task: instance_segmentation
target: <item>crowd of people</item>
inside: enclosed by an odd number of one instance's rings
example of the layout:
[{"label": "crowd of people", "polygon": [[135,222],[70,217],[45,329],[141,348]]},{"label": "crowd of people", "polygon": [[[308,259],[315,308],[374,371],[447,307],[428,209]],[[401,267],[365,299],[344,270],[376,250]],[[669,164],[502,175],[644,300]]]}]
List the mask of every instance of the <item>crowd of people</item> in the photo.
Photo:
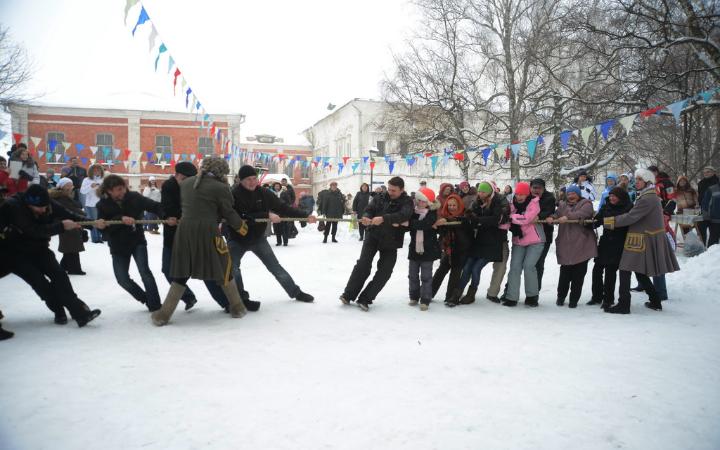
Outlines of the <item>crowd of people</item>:
[{"label": "crowd of people", "polygon": [[[188,278],[202,279],[215,303],[232,317],[239,318],[260,308],[260,302],[251,300],[242,279],[241,260],[248,251],[255,254],[293,300],[312,303],[313,296],[301,290],[276,257],[266,238],[274,232],[277,246],[285,246],[299,232],[291,219],[302,219],[300,226],[319,221],[312,211],[321,214],[323,243],[337,242],[337,220],[350,213],[356,217],[362,249],[340,298],[345,305],[354,302],[366,312],[391,276],[405,236],[409,232],[409,303],[426,311],[446,278],[445,304],[450,307],[474,303],[483,269],[490,265],[492,273],[486,299],[510,307],[518,305],[524,283],[524,305],[537,308],[546,259],[557,226],[556,253],[560,271],[555,302],[559,306],[577,307],[590,260],[594,260],[590,305],[600,304],[607,313],[630,313],[631,273],[635,273],[638,285],[631,289],[648,293],[647,307],[658,311],[667,297],[664,275],[679,269],[674,253],[670,215],[701,206],[705,220],[698,225],[703,242],[710,246],[718,241],[720,225],[720,187],[714,168],[706,167],[696,190],[685,176],[673,184],[667,175],[653,167],[618,176],[609,173],[600,196],[587,172],[581,171],[572,182],[553,195],[540,177],[500,189],[494,182],[441,184],[437,194],[423,182],[417,191],[407,194],[403,178],[395,177],[374,189],[363,183],[355,196],[344,195],[334,181],[314,199],[309,193],[297,195],[287,179],[262,186],[256,168],[244,165],[235,176],[235,184],[228,186],[229,167],[223,158],[205,157],[199,169],[189,161],[175,164],[175,174],[159,186],[152,176],[141,193],[132,191],[121,176],[106,173],[98,163],[85,170],[74,157],[58,177],[50,169],[43,176],[23,144],[12,148],[13,174],[4,158],[0,158],[0,250],[15,256],[1,259],[0,276],[14,273],[30,285],[53,313],[55,324],[68,323],[67,312],[82,327],[102,313],[79,300],[67,275],[85,275],[79,258],[86,242],[107,243],[117,284],[150,312],[155,325],[166,325],[181,300],[188,311],[198,301],[187,285]],[[156,224],[138,224],[141,219],[160,219],[163,223],[162,272],[171,287],[162,300],[150,266],[145,233],[160,234]],[[49,247],[51,236],[59,235],[60,262]],[[129,268],[134,260],[143,286],[131,279]],[[369,282],[374,256],[379,255],[376,272]],[[619,276],[620,296],[615,304],[615,284]],[[0,339],[13,336],[0,326]],[[598,241],[597,229],[604,229]]]}]

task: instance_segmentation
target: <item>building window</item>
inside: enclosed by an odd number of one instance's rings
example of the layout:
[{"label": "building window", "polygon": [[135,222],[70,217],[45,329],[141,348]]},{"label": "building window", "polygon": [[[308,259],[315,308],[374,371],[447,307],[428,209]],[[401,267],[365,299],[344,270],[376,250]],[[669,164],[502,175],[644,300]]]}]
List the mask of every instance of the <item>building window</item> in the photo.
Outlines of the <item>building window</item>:
[{"label": "building window", "polygon": [[378,156],[385,156],[386,148],[386,142],[384,141],[377,141],[376,143],[376,147],[378,151]]},{"label": "building window", "polygon": [[214,153],[214,139],[210,137],[200,137],[198,141],[198,153],[205,155],[210,155]]},{"label": "building window", "polygon": [[105,155],[112,155],[113,145],[113,134],[103,133],[101,134],[96,134],[96,145],[98,148],[99,155],[103,155],[103,160]]},{"label": "building window", "polygon": [[[58,132],[47,132],[47,138],[46,142],[48,152],[53,152],[54,155],[65,155],[65,150],[63,144],[65,137],[64,133]],[[52,162],[64,162],[63,158],[59,159],[52,160]],[[51,146],[54,145],[54,147]]]},{"label": "building window", "polygon": [[310,178],[311,170],[312,170],[312,166],[313,165],[300,162],[297,164],[301,164],[301,178],[306,179]]},{"label": "building window", "polygon": [[161,153],[161,158],[157,161],[158,163],[163,160],[168,163],[169,163],[172,158],[172,140],[170,136],[166,136],[158,135],[155,139],[156,143],[155,148],[155,153]]},{"label": "building window", "polygon": [[285,166],[284,174],[287,175],[288,179],[291,180],[294,176],[294,172],[296,165],[301,163],[294,161],[291,158],[286,161]]}]

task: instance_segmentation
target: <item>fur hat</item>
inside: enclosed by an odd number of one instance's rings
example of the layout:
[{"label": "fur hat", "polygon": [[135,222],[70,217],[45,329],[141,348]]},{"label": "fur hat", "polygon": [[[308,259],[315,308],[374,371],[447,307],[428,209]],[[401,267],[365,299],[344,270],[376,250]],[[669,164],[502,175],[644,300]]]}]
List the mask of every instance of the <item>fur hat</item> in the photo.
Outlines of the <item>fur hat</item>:
[{"label": "fur hat", "polygon": [[256,169],[249,165],[245,165],[240,168],[240,169],[238,173],[238,178],[241,180],[253,176],[257,176],[257,172]]},{"label": "fur hat", "polygon": [[417,200],[424,201],[429,203],[433,203],[436,197],[435,192],[430,189],[425,187],[419,189],[415,193],[415,199]]},{"label": "fur hat", "polygon": [[175,164],[175,173],[183,175],[187,177],[191,177],[197,175],[197,169],[193,163],[186,161],[182,161]]},{"label": "fur hat", "polygon": [[656,183],[655,182],[655,175],[648,169],[637,169],[634,174],[635,178],[640,178],[647,183],[652,184]]},{"label": "fur hat", "polygon": [[207,173],[212,173],[216,178],[221,179],[229,174],[229,167],[227,161],[223,158],[216,156],[206,156],[202,161],[201,168],[202,172]]}]

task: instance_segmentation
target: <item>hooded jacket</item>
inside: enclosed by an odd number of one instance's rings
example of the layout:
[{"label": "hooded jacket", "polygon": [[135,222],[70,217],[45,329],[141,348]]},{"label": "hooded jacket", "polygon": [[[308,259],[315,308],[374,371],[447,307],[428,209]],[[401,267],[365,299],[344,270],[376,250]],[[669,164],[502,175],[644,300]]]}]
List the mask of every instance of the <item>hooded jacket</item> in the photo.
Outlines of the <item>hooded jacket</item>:
[{"label": "hooded jacket", "polygon": [[[607,198],[610,193],[617,185],[618,181],[618,177],[613,174],[609,174],[606,178],[606,185],[601,195],[600,202],[598,207],[600,208],[604,205],[607,200]],[[607,180],[613,180],[613,185],[608,187]]]}]

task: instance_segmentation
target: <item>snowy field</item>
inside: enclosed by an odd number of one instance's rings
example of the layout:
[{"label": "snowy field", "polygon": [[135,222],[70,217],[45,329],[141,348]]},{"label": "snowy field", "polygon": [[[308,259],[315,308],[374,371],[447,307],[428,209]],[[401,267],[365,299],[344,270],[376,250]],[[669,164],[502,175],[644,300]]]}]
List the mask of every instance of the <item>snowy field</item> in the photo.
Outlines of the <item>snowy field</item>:
[{"label": "snowy field", "polygon": [[[90,244],[81,258],[88,277],[71,277],[77,293],[92,307],[102,308],[102,316],[85,328],[53,325],[51,314],[29,288],[13,276],[0,280],[0,306],[5,314],[4,327],[16,332],[15,338],[0,343],[0,446],[1,450],[80,449],[370,449],[719,449],[720,443],[720,303],[717,296],[719,247],[693,260],[680,259],[682,271],[668,277],[669,300],[660,314],[643,307],[645,295],[635,295],[631,316],[615,316],[584,304],[590,297],[590,272],[577,310],[554,306],[558,270],[553,253],[549,255],[539,309],[507,308],[483,300],[491,269],[484,269],[477,303],[450,309],[435,301],[426,313],[407,305],[407,246],[400,251],[395,273],[369,313],[337,301],[361,248],[357,240],[341,230],[339,244],[321,244],[321,234],[308,228],[276,254],[302,288],[316,297],[314,305],[291,301],[254,256],[248,254],[243,263],[244,277],[253,299],[262,301],[261,311],[235,320],[222,313],[199,281],[190,282],[200,301],[190,313],[178,309],[169,327],[152,327],[148,312],[115,283],[107,246]],[[160,271],[162,236],[148,235],[152,266],[163,298],[168,287]]]}]

